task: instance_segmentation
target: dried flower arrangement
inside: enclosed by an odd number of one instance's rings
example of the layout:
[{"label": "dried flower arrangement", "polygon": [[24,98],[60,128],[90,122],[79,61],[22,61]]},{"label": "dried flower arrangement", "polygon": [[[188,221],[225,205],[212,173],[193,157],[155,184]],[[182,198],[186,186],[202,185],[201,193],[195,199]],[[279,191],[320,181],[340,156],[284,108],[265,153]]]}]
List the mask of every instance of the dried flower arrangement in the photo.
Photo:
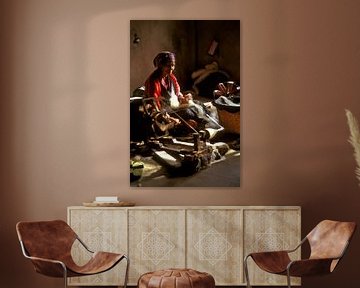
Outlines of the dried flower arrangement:
[{"label": "dried flower arrangement", "polygon": [[357,166],[355,171],[356,177],[359,181],[359,187],[360,185],[360,132],[358,122],[354,115],[348,110],[346,109],[345,111],[350,132],[350,136],[348,140],[353,147],[354,149],[354,155]]}]

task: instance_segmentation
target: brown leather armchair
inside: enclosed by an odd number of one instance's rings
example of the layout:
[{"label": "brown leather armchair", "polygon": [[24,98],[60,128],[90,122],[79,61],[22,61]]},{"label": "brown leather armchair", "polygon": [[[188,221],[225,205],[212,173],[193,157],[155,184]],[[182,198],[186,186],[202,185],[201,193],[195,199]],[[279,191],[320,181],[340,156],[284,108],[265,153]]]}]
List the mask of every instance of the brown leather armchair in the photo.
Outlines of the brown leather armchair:
[{"label": "brown leather armchair", "polygon": [[[356,229],[356,223],[352,222],[341,222],[328,220],[324,220],[319,223],[301,242],[297,247],[291,250],[279,251],[258,252],[248,254],[244,259],[244,269],[247,287],[251,287],[249,277],[247,263],[248,258],[251,257],[259,268],[267,272],[287,276],[288,287],[291,287],[290,276],[301,277],[328,274],[333,272],[335,268],[343,256]],[[296,260],[292,261],[288,254],[295,251],[308,240],[311,251],[309,258],[307,259]]]},{"label": "brown leather armchair", "polygon": [[[64,278],[64,282],[65,288],[67,287],[67,277],[74,277],[91,275],[101,273],[110,270],[122,260],[125,259],[127,262],[125,275],[124,288],[126,288],[128,276],[129,259],[125,254],[121,254],[106,252],[94,252],[89,249],[67,223],[61,220],[55,220],[53,221],[27,222],[19,222],[16,226],[17,233],[23,254],[26,258],[30,259],[36,271],[41,274],[52,277]],[[76,239],[80,242],[88,252],[92,254],[90,259],[84,266],[78,266],[74,261],[71,255],[71,248]]]}]

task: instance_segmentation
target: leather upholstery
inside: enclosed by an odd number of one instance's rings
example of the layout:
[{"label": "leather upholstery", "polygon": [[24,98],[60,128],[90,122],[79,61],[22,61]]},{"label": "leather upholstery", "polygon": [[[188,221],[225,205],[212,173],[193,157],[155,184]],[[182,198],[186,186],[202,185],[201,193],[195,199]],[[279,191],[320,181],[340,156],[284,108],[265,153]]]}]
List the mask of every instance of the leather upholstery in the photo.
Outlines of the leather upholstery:
[{"label": "leather upholstery", "polygon": [[251,255],[253,259],[261,269],[270,273],[274,273],[278,274],[282,273],[287,270],[286,269],[287,266],[291,261],[287,252],[283,251],[276,251],[272,252],[264,252],[252,253]]},{"label": "leather upholstery", "polygon": [[341,222],[326,220],[324,220],[317,225],[307,236],[311,249],[310,259],[315,258],[334,258],[340,256],[346,244],[351,238],[354,232],[356,224],[352,222]]},{"label": "leather upholstery", "polygon": [[138,283],[138,288],[201,288],[215,288],[215,281],[212,275],[204,272],[200,272],[195,270],[189,269],[168,269],[166,270],[162,270],[151,272],[144,274],[139,278]]},{"label": "leather upholstery", "polygon": [[[16,227],[19,239],[23,243],[28,256],[30,256],[35,269],[39,273],[53,277],[64,277],[64,270],[62,264],[55,261],[60,261],[65,264],[67,271],[67,277],[82,276],[100,273],[108,270],[115,266],[118,262],[124,258],[124,254],[111,253],[107,252],[98,252],[94,253],[88,262],[82,266],[78,266],[74,261],[71,255],[71,248],[74,242],[77,238],[76,234],[67,223],[61,220],[55,220],[53,221],[27,222],[19,222]],[[40,259],[48,259],[53,261],[44,261]]]},{"label": "leather upholstery", "polygon": [[286,275],[289,263],[289,275],[298,277],[325,274],[331,273],[335,268],[345,251],[349,243],[356,228],[356,223],[352,222],[341,222],[328,220],[324,220],[317,225],[306,237],[309,243],[311,250],[311,254],[309,259],[303,259],[292,262],[287,251],[260,252],[249,254],[261,269],[270,273]]}]

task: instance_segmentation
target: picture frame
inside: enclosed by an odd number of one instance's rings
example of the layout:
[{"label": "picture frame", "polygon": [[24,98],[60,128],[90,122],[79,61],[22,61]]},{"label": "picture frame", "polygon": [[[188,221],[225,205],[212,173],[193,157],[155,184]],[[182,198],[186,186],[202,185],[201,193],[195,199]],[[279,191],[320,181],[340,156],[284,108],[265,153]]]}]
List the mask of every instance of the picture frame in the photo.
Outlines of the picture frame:
[{"label": "picture frame", "polygon": [[130,20],[130,27],[130,160],[130,186],[169,187],[240,187],[240,20]]}]

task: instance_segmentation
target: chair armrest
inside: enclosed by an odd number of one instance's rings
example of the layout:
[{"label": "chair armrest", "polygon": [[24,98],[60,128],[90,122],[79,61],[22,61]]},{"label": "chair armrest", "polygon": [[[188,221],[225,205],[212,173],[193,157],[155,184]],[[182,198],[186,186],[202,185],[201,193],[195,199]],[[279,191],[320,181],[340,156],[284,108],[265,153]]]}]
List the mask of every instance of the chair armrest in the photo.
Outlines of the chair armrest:
[{"label": "chair armrest", "polygon": [[292,261],[288,264],[287,269],[288,272],[290,276],[297,276],[297,277],[317,275],[326,274],[328,274],[332,272],[332,265],[333,261],[338,261],[339,258],[319,258],[317,259],[305,259]]},{"label": "chair armrest", "polygon": [[26,258],[30,259],[33,264],[36,271],[37,272],[41,274],[53,277],[62,277],[66,276],[67,272],[67,270],[66,266],[62,261],[37,257],[30,256],[26,256]]},{"label": "chair armrest", "polygon": [[252,255],[250,254],[260,253],[264,254],[265,253],[290,253],[294,252],[304,244],[307,239],[306,237],[301,240],[301,241],[296,247],[292,249],[288,249],[273,251],[257,252],[253,252],[248,254],[247,257],[250,256]]},{"label": "chair armrest", "polygon": [[67,270],[66,266],[62,261],[53,259],[42,258],[40,257],[30,256],[26,250],[22,241],[20,241],[22,252],[25,258],[30,259],[33,264],[35,269],[38,273],[53,277],[62,277],[67,274]]},{"label": "chair armrest", "polygon": [[76,235],[76,238],[87,251],[91,253],[94,253],[94,251],[93,251],[80,239],[78,235]]},{"label": "chair armrest", "polygon": [[280,250],[276,251],[271,251],[257,252],[253,252],[248,254],[247,256],[255,257],[259,255],[263,255],[267,257],[274,255],[272,256],[287,255],[288,253],[288,251],[286,250]]},{"label": "chair armrest", "polygon": [[285,250],[286,252],[290,253],[294,252],[304,244],[307,240],[306,236],[305,238],[303,238],[299,244],[294,248],[293,249]]},{"label": "chair armrest", "polygon": [[48,262],[48,263],[59,264],[64,267],[66,267],[64,263],[62,261],[58,260],[44,258],[31,256],[27,256],[25,257],[33,261]]}]

